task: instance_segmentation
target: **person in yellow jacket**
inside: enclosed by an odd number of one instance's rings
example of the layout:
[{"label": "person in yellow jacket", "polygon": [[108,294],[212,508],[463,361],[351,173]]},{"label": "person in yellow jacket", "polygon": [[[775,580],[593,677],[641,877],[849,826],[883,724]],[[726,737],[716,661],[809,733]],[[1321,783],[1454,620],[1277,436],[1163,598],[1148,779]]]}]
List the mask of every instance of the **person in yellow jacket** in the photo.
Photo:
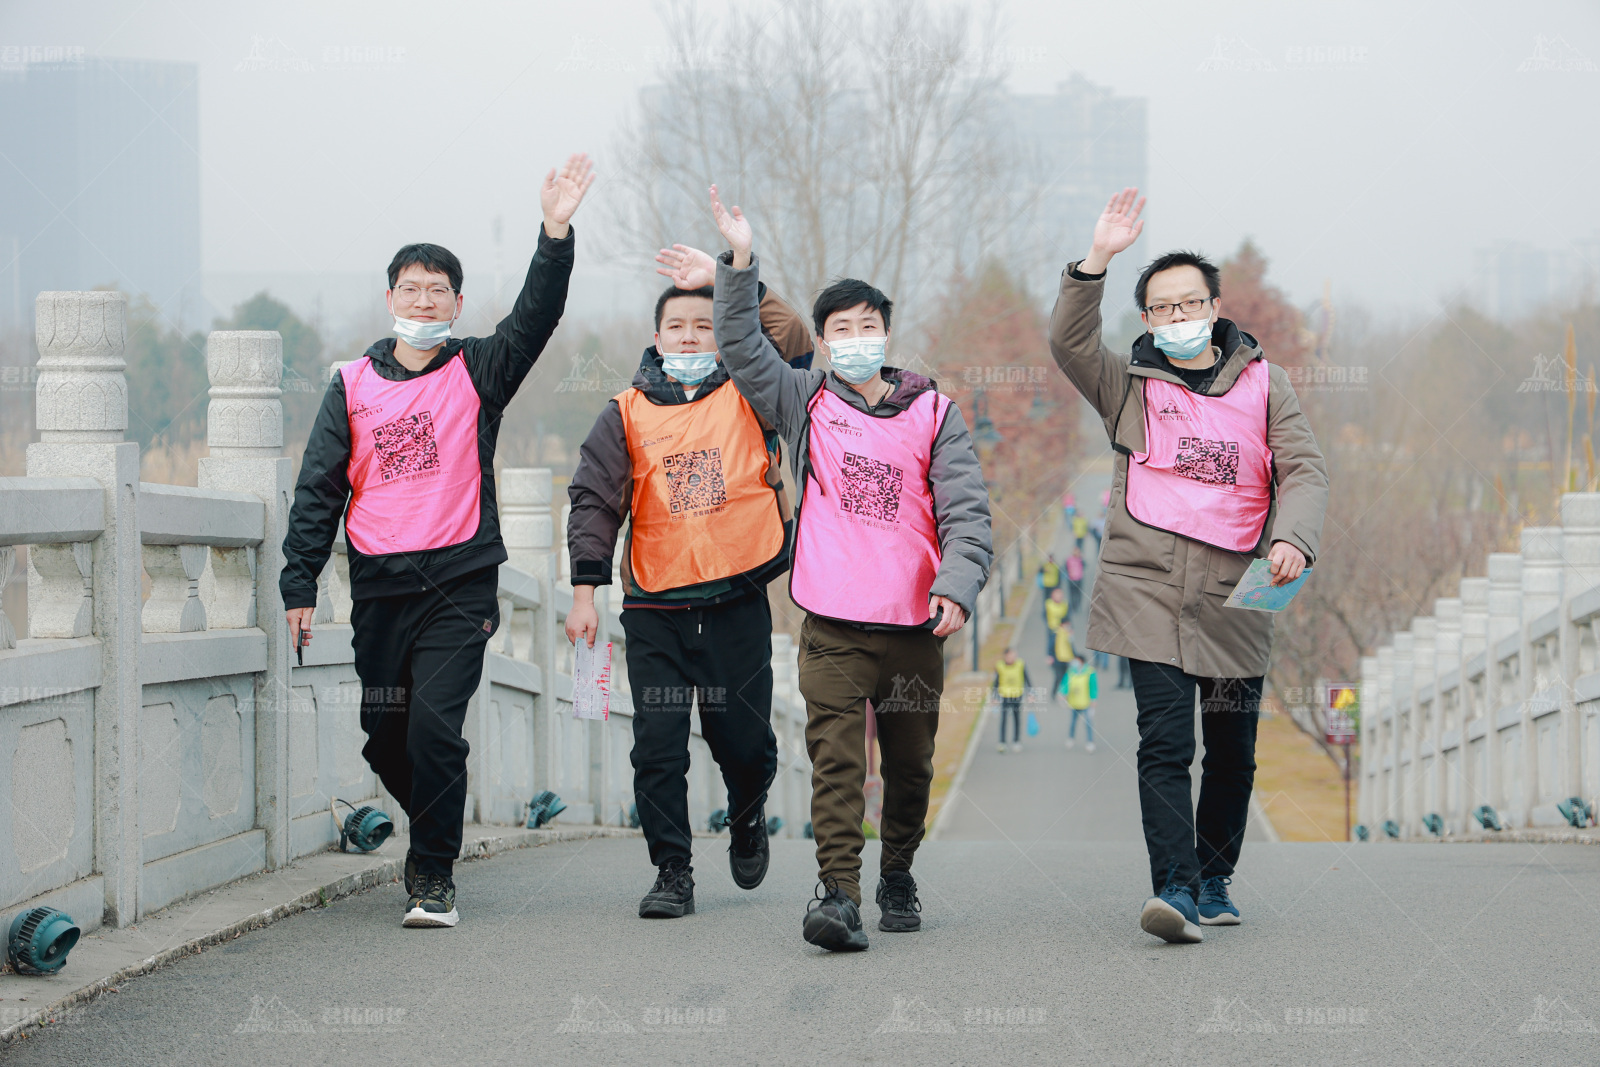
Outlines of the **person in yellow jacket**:
[{"label": "person in yellow jacket", "polygon": [[1049,554],[1045,563],[1041,565],[1037,577],[1038,584],[1043,594],[1046,610],[1056,590],[1062,588],[1062,569],[1054,554]]},{"label": "person in yellow jacket", "polygon": [[1084,718],[1086,729],[1086,741],[1085,750],[1092,754],[1095,750],[1093,719],[1094,703],[1098,696],[1097,672],[1086,663],[1083,656],[1074,654],[1060,689],[1072,713],[1066,747],[1074,748],[1077,724],[1080,717]]},{"label": "person in yellow jacket", "polygon": [[1072,652],[1072,636],[1070,622],[1070,604],[1062,587],[1057,586],[1051,593],[1045,604],[1045,619],[1047,627],[1046,652],[1051,661],[1053,674],[1052,693],[1058,691]]},{"label": "person in yellow jacket", "polygon": [[1020,751],[1021,717],[1021,705],[1030,684],[1025,662],[1021,660],[1013,647],[1007,647],[1003,654],[1003,659],[996,664],[995,675],[992,691],[1001,699],[999,752],[1006,752],[1006,728],[1008,717],[1012,727],[1012,751]]}]

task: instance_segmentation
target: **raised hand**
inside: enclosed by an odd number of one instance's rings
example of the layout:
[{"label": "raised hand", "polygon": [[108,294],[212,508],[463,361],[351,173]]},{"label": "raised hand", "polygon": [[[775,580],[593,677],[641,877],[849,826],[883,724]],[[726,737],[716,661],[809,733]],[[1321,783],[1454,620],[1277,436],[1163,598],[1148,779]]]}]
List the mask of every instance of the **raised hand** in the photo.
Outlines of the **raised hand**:
[{"label": "raised hand", "polygon": [[678,289],[692,290],[715,284],[715,260],[706,252],[676,243],[671,249],[661,249],[655,258],[658,263],[657,273],[670,278]]},{"label": "raised hand", "polygon": [[553,238],[560,239],[566,237],[569,222],[595,179],[592,162],[585,153],[576,153],[571,156],[559,170],[552,168],[541,186],[540,197],[546,232]]},{"label": "raised hand", "polygon": [[1101,273],[1111,258],[1129,247],[1141,234],[1144,223],[1139,217],[1146,202],[1145,198],[1139,197],[1137,188],[1129,187],[1112,196],[1095,225],[1090,255],[1083,260],[1080,268],[1089,273]]},{"label": "raised hand", "polygon": [[749,266],[751,260],[750,253],[753,241],[753,233],[751,225],[737,205],[726,209],[720,199],[716,185],[711,185],[710,190],[710,200],[713,213],[719,229],[734,252],[733,266],[741,270]]}]

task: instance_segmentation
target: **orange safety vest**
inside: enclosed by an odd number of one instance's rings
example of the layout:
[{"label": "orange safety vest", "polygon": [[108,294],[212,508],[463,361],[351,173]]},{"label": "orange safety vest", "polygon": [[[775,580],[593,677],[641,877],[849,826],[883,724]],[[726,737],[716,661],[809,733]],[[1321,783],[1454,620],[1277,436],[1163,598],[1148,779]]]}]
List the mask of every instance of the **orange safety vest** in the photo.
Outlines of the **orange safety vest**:
[{"label": "orange safety vest", "polygon": [[770,562],[783,551],[785,535],[778,494],[779,477],[766,446],[762,427],[751,406],[731,383],[723,383],[702,399],[678,405],[657,405],[633,387],[617,396],[632,466],[633,485],[628,560],[633,580],[644,593],[659,593],[733,577]]}]

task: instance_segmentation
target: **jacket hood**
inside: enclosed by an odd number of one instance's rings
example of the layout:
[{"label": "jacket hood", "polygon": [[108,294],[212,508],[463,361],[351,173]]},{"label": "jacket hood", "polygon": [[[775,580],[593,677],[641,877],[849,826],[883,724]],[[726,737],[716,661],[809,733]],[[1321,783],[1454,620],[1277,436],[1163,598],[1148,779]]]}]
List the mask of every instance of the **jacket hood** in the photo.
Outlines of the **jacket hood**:
[{"label": "jacket hood", "polygon": [[[1213,325],[1211,344],[1218,348],[1222,354],[1220,364],[1226,366],[1244,347],[1248,354],[1241,359],[1241,364],[1264,357],[1259,344],[1253,336],[1239,329],[1233,321],[1219,317]],[[1153,335],[1146,331],[1134,341],[1131,351],[1133,366],[1174,374],[1175,366],[1155,344]]]},{"label": "jacket hood", "polygon": [[389,336],[370,345],[363,355],[371,359],[374,365],[382,368],[381,376],[393,380],[420,375],[441,366],[460,352],[463,346],[463,338],[448,337],[441,350],[422,371],[413,371],[400,364],[394,354],[398,339]]},{"label": "jacket hood", "polygon": [[[938,389],[935,381],[917,373],[885,364],[880,372],[885,380],[891,384],[891,389],[880,404],[887,404],[899,410],[907,409],[919,394]],[[848,384],[838,377],[834,371],[828,370],[826,379],[828,388],[857,407],[866,410],[866,400]]]},{"label": "jacket hood", "polygon": [[[654,402],[664,404],[685,402],[689,399],[682,385],[669,379],[663,370],[663,358],[654,345],[644,349],[639,367],[631,383],[632,387],[638,389]],[[698,384],[696,396],[703,395],[730,379],[727,372],[720,361],[711,373]]]}]

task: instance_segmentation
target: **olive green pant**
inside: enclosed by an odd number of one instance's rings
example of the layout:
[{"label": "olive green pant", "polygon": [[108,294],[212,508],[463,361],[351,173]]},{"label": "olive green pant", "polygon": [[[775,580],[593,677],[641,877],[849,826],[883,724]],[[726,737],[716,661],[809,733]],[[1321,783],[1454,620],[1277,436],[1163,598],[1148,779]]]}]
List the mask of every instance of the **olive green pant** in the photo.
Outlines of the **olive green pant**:
[{"label": "olive green pant", "polygon": [[925,831],[940,701],[944,684],[943,639],[926,630],[868,631],[808,614],[800,631],[799,688],[808,705],[807,746],[813,769],[812,820],[821,880],[831,878],[859,905],[866,766],[865,716],[867,700],[872,701],[881,756],[880,771],[884,785],[880,836],[882,843],[881,871],[908,870]]}]

